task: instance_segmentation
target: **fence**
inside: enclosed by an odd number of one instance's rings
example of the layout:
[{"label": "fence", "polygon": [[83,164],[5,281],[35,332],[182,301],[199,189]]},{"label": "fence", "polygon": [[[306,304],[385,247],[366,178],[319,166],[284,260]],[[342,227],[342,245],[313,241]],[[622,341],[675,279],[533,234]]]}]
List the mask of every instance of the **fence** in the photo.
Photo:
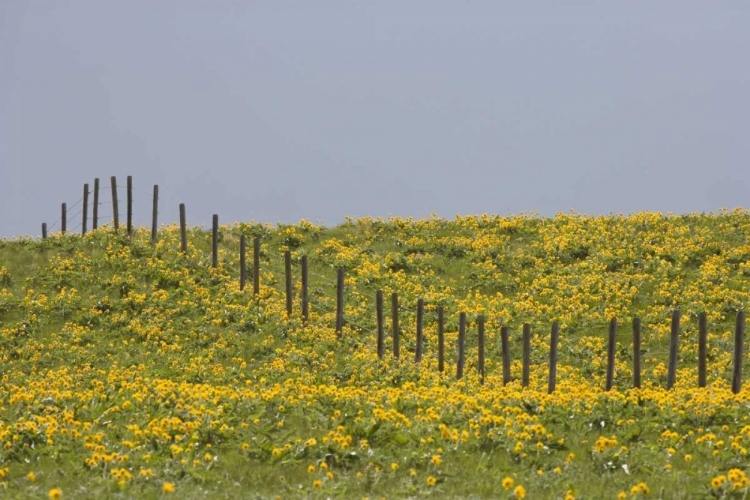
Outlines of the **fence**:
[{"label": "fence", "polygon": [[[68,230],[68,221],[81,216],[81,221],[70,229],[76,231],[80,229],[82,236],[88,232],[88,222],[91,221],[92,230],[98,229],[100,222],[112,220],[115,233],[120,230],[120,217],[118,193],[118,186],[116,176],[111,176],[110,181],[110,187],[100,186],[100,178],[95,178],[92,193],[89,188],[89,184],[84,184],[82,197],[69,208],[66,202],[61,203],[61,215],[52,225],[42,222],[42,238],[46,239],[52,230],[59,227],[61,233],[65,234]],[[134,199],[133,183],[132,176],[126,176],[126,205],[125,210],[126,222],[125,231],[128,236],[132,236],[134,229],[133,211]],[[159,190],[158,185],[154,185],[151,223],[152,244],[156,243],[157,239]],[[100,208],[104,205],[111,205],[112,209],[110,216],[100,216]],[[111,201],[100,200],[100,193],[109,189],[111,196]],[[90,218],[88,211],[90,194],[94,198],[91,204],[92,212]],[[69,211],[81,204],[81,206],[77,212],[69,216]]]},{"label": "fence", "polygon": [[[740,392],[742,385],[742,362],[744,347],[745,313],[738,310],[735,324],[731,386],[734,393]],[[669,391],[675,387],[677,371],[681,315],[679,310],[673,310],[671,317],[670,339],[666,387]],[[707,381],[707,350],[708,331],[706,312],[698,314],[698,388],[705,388]],[[335,282],[335,331],[338,339],[342,339],[345,325],[345,269],[340,267],[337,271]],[[640,389],[642,380],[641,319],[635,316],[632,321],[632,343],[633,349],[632,386]],[[559,324],[554,320],[550,329],[547,389],[550,394],[556,390],[559,335]],[[618,320],[612,317],[608,326],[606,379],[605,390],[610,391],[614,385]],[[379,288],[375,293],[375,331],[355,325],[376,334],[376,347],[378,358],[385,357],[384,293]],[[303,322],[309,321],[309,275],[308,256],[302,255],[300,259],[300,315]],[[459,311],[456,363],[456,379],[463,378],[465,365],[467,314]],[[397,359],[401,357],[400,346],[401,331],[399,320],[400,305],[398,293],[391,293],[391,324],[392,356]],[[292,261],[291,252],[287,249],[283,255],[285,305],[288,319],[294,315]],[[529,387],[530,380],[532,328],[526,322],[522,329],[522,387]],[[500,329],[502,374],[503,386],[511,382],[510,328],[503,324]],[[479,314],[475,320],[477,331],[477,369],[480,383],[485,384],[485,317]],[[420,298],[416,302],[415,347],[414,363],[421,363],[424,354],[423,343],[425,301]],[[438,371],[445,372],[445,308],[437,305]],[[261,237],[253,238],[253,263],[252,268],[253,296],[259,296],[260,290]],[[239,267],[237,271],[240,291],[245,289],[248,271],[246,267],[247,255],[246,234],[241,234],[239,246]],[[83,197],[69,208],[81,207],[73,217],[82,214],[81,222],[74,229],[81,228],[82,235],[87,233],[89,185],[84,183]],[[218,267],[219,241],[219,214],[213,214],[212,218],[210,266],[214,268]],[[133,237],[133,190],[132,177],[128,175],[126,187],[126,236]],[[154,184],[152,193],[151,244],[155,245],[157,241],[159,186]],[[179,204],[180,252],[188,253],[186,206]],[[113,230],[119,231],[117,183],[113,175],[110,182]],[[94,179],[92,228],[97,230],[99,220],[99,179]],[[60,218],[52,227],[60,223],[61,234],[67,231],[67,204],[62,202]],[[48,238],[48,224],[42,223],[42,238]],[[333,279],[316,275],[333,285]]]}]

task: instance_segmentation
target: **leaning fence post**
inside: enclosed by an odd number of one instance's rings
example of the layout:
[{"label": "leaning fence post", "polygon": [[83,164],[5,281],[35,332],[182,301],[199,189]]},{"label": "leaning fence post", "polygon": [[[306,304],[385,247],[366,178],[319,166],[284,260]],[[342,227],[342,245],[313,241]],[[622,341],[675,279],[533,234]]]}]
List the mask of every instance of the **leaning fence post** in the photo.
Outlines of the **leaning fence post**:
[{"label": "leaning fence post", "polygon": [[553,393],[556,387],[556,373],[558,349],[559,327],[558,323],[556,320],[552,325],[551,334],[550,347],[549,370],[548,391],[549,395]]},{"label": "leaning fence post", "polygon": [[610,391],[613,385],[615,362],[616,337],[617,329],[617,319],[613,317],[610,322],[609,327],[608,349],[607,360],[606,387],[606,391]]},{"label": "leaning fence post", "polygon": [[733,369],[732,390],[734,394],[740,393],[741,388],[743,347],[745,322],[745,313],[742,311],[738,311],[736,319],[735,332]]},{"label": "leaning fence post", "polygon": [[253,265],[253,291],[254,295],[258,295],[260,286],[260,238],[256,236],[253,243],[254,248]]},{"label": "leaning fence post", "polygon": [[383,291],[379,289],[376,293],[376,309],[377,331],[377,352],[378,358],[382,359],[384,352],[384,316]]},{"label": "leaning fence post", "polygon": [[67,207],[66,203],[63,202],[61,205],[61,233],[65,235],[67,228]]},{"label": "leaning fence post", "polygon": [[399,319],[399,313],[398,309],[399,307],[398,296],[397,292],[393,292],[391,297],[392,309],[392,323],[393,345],[393,352],[394,358],[398,359],[400,355],[400,342]]},{"label": "leaning fence post", "polygon": [[641,388],[641,319],[635,316],[633,319],[633,388]]},{"label": "leaning fence post", "polygon": [[463,377],[463,373],[465,353],[465,341],[466,321],[466,317],[467,317],[465,312],[461,312],[459,316],[458,348],[456,379],[460,379]]},{"label": "leaning fence post", "polygon": [[82,219],[81,234],[85,235],[87,231],[88,208],[89,188],[88,182],[84,184],[83,196]]},{"label": "leaning fence post", "polygon": [[117,188],[116,177],[111,175],[111,186],[113,218],[113,223],[115,232],[117,232],[119,228],[119,212],[118,205]]},{"label": "leaning fence post", "polygon": [[416,320],[416,345],[415,362],[420,362],[422,358],[423,338],[423,327],[424,305],[424,301],[420,298],[417,303]]},{"label": "leaning fence post", "polygon": [[219,221],[218,214],[213,214],[212,219],[212,268],[216,268],[218,265],[218,241]]},{"label": "leaning fence post", "polygon": [[438,315],[438,369],[441,374],[444,370],[444,306],[439,306],[437,311]]},{"label": "leaning fence post", "polygon": [[132,176],[127,176],[126,183],[126,218],[127,216],[126,223],[127,233],[128,237],[132,237],[133,225],[132,216],[133,200],[132,191],[133,187],[132,182]]},{"label": "leaning fence post", "polygon": [[503,385],[507,385],[511,381],[510,369],[509,334],[509,326],[501,326],[501,351],[503,374]]},{"label": "leaning fence post", "polygon": [[699,337],[698,360],[698,388],[705,388],[706,386],[707,345],[707,316],[705,312],[701,312],[699,315]]},{"label": "leaning fence post", "polygon": [[241,292],[244,290],[246,279],[246,237],[243,233],[240,237],[240,282],[239,286]]},{"label": "leaning fence post", "polygon": [[98,219],[99,197],[99,178],[95,178],[94,181],[93,202],[92,211],[92,230],[96,230],[98,227]]},{"label": "leaning fence post", "polygon": [[668,370],[667,390],[672,389],[675,383],[676,371],[678,356],[679,329],[680,325],[680,311],[676,308],[673,312],[672,317],[670,337],[670,346]]},{"label": "leaning fence post", "polygon": [[527,322],[523,326],[523,344],[522,363],[523,367],[522,378],[522,387],[529,387],[530,371],[530,349],[531,331],[531,327]]},{"label": "leaning fence post", "polygon": [[303,321],[308,322],[309,312],[308,289],[308,259],[306,255],[301,256],[301,312]]},{"label": "leaning fence post", "polygon": [[484,318],[481,314],[477,318],[478,340],[478,371],[481,385],[485,384],[484,383],[485,367],[485,329]]},{"label": "leaning fence post", "polygon": [[286,305],[287,317],[290,319],[293,311],[292,296],[292,290],[291,257],[291,251],[287,249],[284,253],[285,275],[285,287]]},{"label": "leaning fence post", "polygon": [[182,253],[187,253],[187,244],[186,221],[186,217],[185,204],[181,203],[179,206],[180,228],[181,238],[181,249]]},{"label": "leaning fence post", "polygon": [[152,245],[155,245],[157,241],[157,234],[158,212],[158,185],[154,185],[153,188],[152,216],[152,222],[151,241]]},{"label": "leaning fence post", "polygon": [[342,267],[337,269],[336,304],[337,302],[336,319],[336,332],[339,339],[343,336],[344,314],[344,268]]}]

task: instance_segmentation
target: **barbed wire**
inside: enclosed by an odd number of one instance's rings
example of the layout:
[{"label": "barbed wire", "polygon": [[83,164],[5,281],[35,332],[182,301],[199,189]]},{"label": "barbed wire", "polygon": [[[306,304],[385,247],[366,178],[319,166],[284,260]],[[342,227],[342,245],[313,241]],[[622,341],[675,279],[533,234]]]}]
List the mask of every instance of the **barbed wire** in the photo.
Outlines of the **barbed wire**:
[{"label": "barbed wire", "polygon": [[71,210],[80,204],[83,200],[82,196],[81,198],[73,204],[69,206],[66,206],[67,210]]},{"label": "barbed wire", "polygon": [[67,220],[72,221],[82,214],[82,208],[75,213],[67,216]]}]

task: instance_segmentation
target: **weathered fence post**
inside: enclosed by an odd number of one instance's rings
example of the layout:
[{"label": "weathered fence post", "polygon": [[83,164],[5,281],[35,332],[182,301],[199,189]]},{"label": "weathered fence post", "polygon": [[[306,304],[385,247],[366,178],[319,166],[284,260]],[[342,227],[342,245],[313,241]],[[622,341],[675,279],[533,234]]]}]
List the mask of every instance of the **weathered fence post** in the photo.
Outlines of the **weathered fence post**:
[{"label": "weathered fence post", "polygon": [[670,346],[668,370],[667,389],[672,389],[675,383],[676,371],[678,356],[679,329],[680,327],[680,311],[676,308],[673,312],[672,317],[670,337]]},{"label": "weathered fence post", "polygon": [[501,353],[503,373],[503,385],[507,385],[511,381],[510,366],[509,334],[509,326],[501,326]]},{"label": "weathered fence post", "polygon": [[423,327],[424,305],[424,301],[420,298],[417,303],[416,320],[416,343],[415,362],[420,362],[422,358],[423,338]]},{"label": "weathered fence post", "polygon": [[42,239],[47,239],[48,236],[47,231],[47,223],[42,223]]},{"label": "weathered fence post", "polygon": [[244,290],[246,279],[246,237],[243,233],[240,237],[240,281],[239,285],[240,291]]},{"label": "weathered fence post", "polygon": [[377,331],[377,354],[380,359],[382,359],[384,352],[384,317],[383,290],[377,290],[376,295],[376,309]]},{"label": "weathered fence post", "polygon": [[549,369],[548,391],[549,395],[553,393],[556,387],[556,373],[558,349],[559,325],[557,321],[552,323],[550,346]]},{"label": "weathered fence post", "polygon": [[151,244],[155,245],[157,241],[157,235],[158,213],[158,185],[154,185],[153,188],[152,216],[151,240]]},{"label": "weathered fence post", "polygon": [[285,285],[286,305],[287,317],[290,319],[293,311],[292,296],[292,277],[291,270],[292,272],[291,251],[287,249],[284,253],[285,275]]},{"label": "weathered fence post", "polygon": [[460,380],[463,376],[463,372],[465,356],[465,342],[466,320],[467,317],[465,312],[461,312],[459,316],[459,321],[458,344],[457,349],[458,353],[457,360],[457,365],[456,378]]},{"label": "weathered fence post", "polygon": [[94,181],[93,202],[92,211],[92,230],[96,230],[98,227],[98,219],[99,197],[99,178],[95,178]]},{"label": "weathered fence post", "polygon": [[336,313],[336,332],[339,339],[343,336],[344,316],[344,268],[340,267],[337,271],[336,301],[337,306]]},{"label": "weathered fence post", "polygon": [[260,238],[256,236],[253,242],[254,249],[253,264],[253,292],[256,297],[259,293],[260,283]]},{"label": "weathered fence post", "polygon": [[81,233],[83,235],[85,235],[87,231],[88,207],[89,189],[88,182],[84,184],[83,195],[82,220]]},{"label": "weathered fence post", "polygon": [[187,244],[186,221],[186,217],[185,204],[181,203],[179,206],[180,228],[181,238],[181,250],[183,253],[187,253]]},{"label": "weathered fence post", "polygon": [[119,228],[119,212],[117,192],[117,184],[115,176],[111,176],[111,189],[112,201],[113,219],[113,223],[115,232],[117,232]]},{"label": "weathered fence post", "polygon": [[705,312],[701,312],[698,318],[699,326],[698,369],[698,388],[705,388],[706,386],[707,344],[707,316]]},{"label": "weathered fence post", "polygon": [[213,214],[212,219],[212,268],[216,268],[218,265],[218,241],[219,221],[218,214]]},{"label": "weathered fence post", "polygon": [[391,297],[392,313],[392,323],[393,345],[393,352],[394,358],[398,359],[400,355],[400,342],[399,319],[399,313],[398,309],[399,307],[398,296],[397,292],[393,292]]},{"label": "weathered fence post", "polygon": [[307,322],[309,317],[308,285],[308,259],[306,255],[301,256],[301,308],[302,318],[304,322]]},{"label": "weathered fence post", "polygon": [[484,318],[481,314],[477,318],[478,340],[478,372],[480,380],[480,384],[483,385],[484,384],[485,366],[485,325]]},{"label": "weathered fence post", "polygon": [[633,388],[641,388],[641,319],[635,316],[633,319]]},{"label": "weathered fence post", "polygon": [[735,329],[734,350],[733,369],[732,390],[734,394],[740,393],[742,383],[741,379],[742,375],[742,365],[743,349],[745,320],[745,314],[742,310],[737,312]]},{"label": "weathered fence post", "polygon": [[522,387],[529,387],[530,371],[530,352],[531,330],[530,324],[524,322],[523,329],[523,338],[522,367]]},{"label": "weathered fence post", "polygon": [[61,233],[65,235],[67,228],[67,206],[65,202],[64,201],[61,205]]},{"label": "weathered fence post", "polygon": [[606,388],[606,392],[612,389],[613,384],[615,365],[616,336],[617,330],[617,318],[612,318],[609,325],[608,351],[607,356]]},{"label": "weathered fence post", "polygon": [[126,206],[126,223],[127,233],[128,237],[132,237],[133,233],[133,225],[132,216],[133,200],[132,191],[133,187],[132,182],[132,176],[127,176],[126,183],[126,197],[127,201]]},{"label": "weathered fence post", "polygon": [[438,332],[438,369],[441,374],[444,370],[444,306],[440,305],[437,310],[438,316],[438,326],[437,324]]}]

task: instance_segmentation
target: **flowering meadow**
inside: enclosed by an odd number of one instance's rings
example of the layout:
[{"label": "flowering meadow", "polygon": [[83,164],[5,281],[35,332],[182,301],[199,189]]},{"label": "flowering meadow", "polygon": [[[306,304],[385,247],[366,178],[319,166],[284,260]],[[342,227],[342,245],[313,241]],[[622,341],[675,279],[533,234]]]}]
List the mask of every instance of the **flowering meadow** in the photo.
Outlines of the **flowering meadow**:
[{"label": "flowering meadow", "polygon": [[[594,217],[570,213],[544,219],[533,214],[423,219],[351,219],[338,226],[239,224],[220,227],[218,267],[211,268],[211,232],[198,227],[188,230],[188,252],[181,253],[178,227],[162,227],[154,247],[147,229],[137,229],[132,239],[108,226],[84,235],[54,235],[44,240],[26,237],[0,241],[0,498],[468,498],[531,499],[748,498],[750,486],[750,369],[745,348],[744,387],[735,395],[730,386],[735,313],[750,306],[750,213],[739,209],[712,214],[667,215],[648,213]],[[390,311],[385,315],[386,349],[382,360],[377,356],[375,291],[400,294],[400,358],[392,356]],[[261,237],[260,293],[239,286],[239,236]],[[666,390],[670,319],[675,308],[682,314],[675,387]],[[708,315],[708,387],[697,388],[698,313]],[[631,319],[642,318],[642,385],[633,389]],[[619,318],[614,387],[605,392],[608,321]],[[556,391],[547,392],[550,324],[560,324]],[[303,323],[299,311],[299,257],[309,258],[309,320]],[[335,329],[336,268],[345,267],[345,325],[339,337]],[[532,326],[530,385],[521,385],[521,326]],[[468,314],[464,377],[456,380],[458,313]],[[286,314],[283,252],[292,251],[295,297],[293,314]],[[500,352],[500,326],[510,327],[511,382],[503,385]],[[483,385],[478,375],[476,317],[486,320],[486,365]],[[418,298],[425,303],[423,356],[415,363],[415,309]],[[436,307],[445,309],[445,370],[438,370]]]}]

